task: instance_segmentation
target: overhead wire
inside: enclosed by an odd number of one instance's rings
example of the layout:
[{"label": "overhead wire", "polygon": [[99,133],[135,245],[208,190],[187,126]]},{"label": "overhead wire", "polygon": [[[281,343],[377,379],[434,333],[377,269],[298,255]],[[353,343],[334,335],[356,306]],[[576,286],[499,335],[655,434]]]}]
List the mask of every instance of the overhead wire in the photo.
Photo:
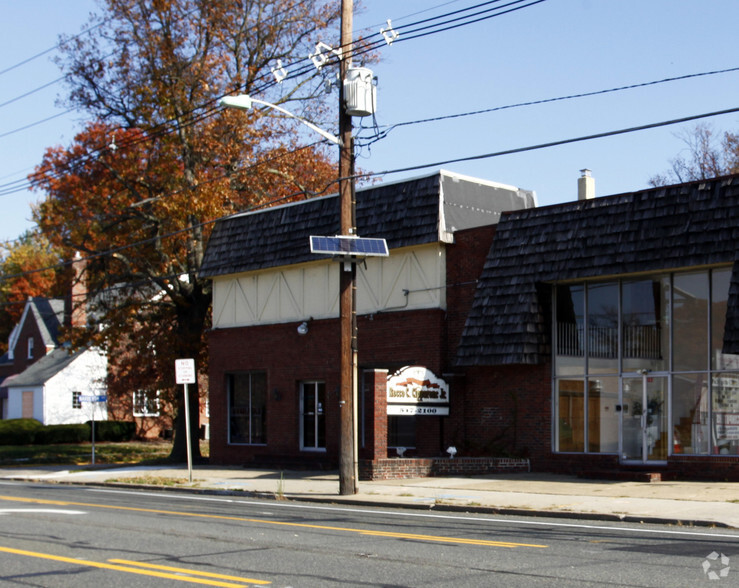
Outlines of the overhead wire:
[{"label": "overhead wire", "polygon": [[[734,112],[734,110],[727,110],[702,115],[647,125],[592,135],[520,148],[492,153],[460,158],[446,160],[442,162],[437,162],[429,164],[425,164],[366,174],[359,177],[369,177],[386,175],[408,171],[440,166],[462,161],[466,161],[509,154],[555,146],[573,142],[588,140],[650,128],[692,120]],[[697,74],[693,74],[638,84],[603,90],[548,99],[534,101],[498,107],[454,115],[448,115],[448,117],[437,117],[434,119],[427,119],[420,121],[411,121],[394,125],[391,129],[410,124],[417,124],[461,116],[467,116],[500,110],[561,100],[577,98],[639,87],[705,75],[711,75],[735,71],[739,68],[731,68],[724,70],[719,70]],[[216,110],[214,107],[199,114],[190,125],[212,115]],[[290,75],[298,76],[310,69],[310,66],[301,66]],[[505,7],[521,4],[524,0],[519,0],[516,2],[512,2],[504,6]],[[193,114],[199,109],[203,109],[203,105],[193,108],[189,114]],[[140,140],[150,140],[152,135],[139,139]],[[276,84],[274,83],[264,85],[264,87],[272,87]],[[528,7],[530,3],[525,6],[516,6],[517,9]],[[501,0],[494,2],[483,3],[486,5],[489,4],[497,3]],[[538,0],[532,3],[535,4],[545,0]],[[444,24],[448,24],[452,21],[445,21]],[[414,32],[418,32],[421,29],[415,29]],[[169,123],[161,123],[162,126]],[[425,32],[424,35],[432,33]],[[486,16],[486,18],[491,18],[491,16]],[[414,23],[415,27],[419,23]],[[497,6],[498,9],[503,7]],[[215,101],[211,101],[211,105]],[[242,214],[243,212],[235,214]]]},{"label": "overhead wire", "polygon": [[[448,19],[449,16],[455,16],[482,7],[498,4],[504,0],[488,0],[490,1],[478,4],[448,13],[425,19],[416,23],[411,23],[405,27],[412,27],[418,24],[422,24],[442,19]],[[24,126],[20,128],[16,129],[0,134],[0,138],[22,131],[37,125],[70,113],[73,109],[67,111]],[[14,193],[23,190],[27,187],[30,187],[30,183],[23,185],[19,185],[21,179],[10,186],[0,185],[0,195],[5,195]],[[287,79],[293,79],[306,73],[312,69],[312,65],[301,65],[298,69],[287,76]],[[357,56],[373,50],[378,46],[384,42],[384,38],[380,33],[376,33],[377,36],[382,38],[373,43],[370,47],[367,47],[356,52]],[[184,114],[187,116],[199,108],[206,108],[214,103],[215,100],[207,104],[194,107],[190,112]],[[484,11],[475,13],[466,17],[480,15],[478,14],[486,13],[492,10],[497,10],[502,7],[495,6]],[[164,125],[172,123],[164,122],[159,125],[160,129],[153,129],[153,133],[149,130],[146,134],[152,136],[160,130]],[[458,17],[452,20],[443,20],[441,24],[446,24],[458,21],[463,17]],[[519,4],[528,0],[514,0],[503,7],[515,4]],[[486,17],[472,21],[478,22],[501,14],[486,15]],[[428,32],[418,36],[423,36],[437,32],[441,32],[449,29],[440,29],[442,30]],[[534,0],[534,4],[545,1],[546,0]],[[463,24],[472,24],[472,22],[457,24],[454,28]],[[411,33],[417,32],[420,29],[411,29]],[[306,59],[301,59],[298,64],[304,63]],[[431,27],[427,26],[421,30],[426,30]],[[267,84],[267,87],[274,86],[275,84]],[[411,37],[404,40],[409,40],[417,37]],[[517,7],[519,9],[527,6]],[[143,137],[138,140],[145,140]],[[339,46],[338,50],[343,49]],[[263,91],[267,88],[264,88],[260,91]],[[211,112],[215,111],[214,108]],[[53,48],[47,51],[53,50]],[[63,77],[59,79],[65,79]]]},{"label": "overhead wire", "polygon": [[[658,128],[718,116],[739,112],[739,107],[651,123],[593,134],[493,152],[398,168],[375,172],[360,173],[348,178],[338,178],[328,183],[318,194],[324,193],[332,186],[345,179],[364,179],[431,168],[438,168],[449,164],[497,157],[609,137]],[[83,260],[91,260],[113,255],[137,246],[183,234],[218,222],[253,212],[260,209],[267,208],[296,197],[305,193],[300,191],[248,207],[244,210],[202,221],[191,226],[167,233],[130,243],[82,257]],[[55,265],[10,275],[0,275],[0,281],[64,267],[70,263],[66,261]]]},{"label": "overhead wire", "polygon": [[376,136],[367,138],[363,145],[367,145],[383,139],[392,131],[400,127],[423,124],[473,116],[511,109],[595,96],[667,83],[701,77],[735,72],[739,72],[739,67],[733,67],[724,69],[675,76],[646,82],[642,82],[586,92],[522,102],[482,109],[403,122],[392,124]]}]

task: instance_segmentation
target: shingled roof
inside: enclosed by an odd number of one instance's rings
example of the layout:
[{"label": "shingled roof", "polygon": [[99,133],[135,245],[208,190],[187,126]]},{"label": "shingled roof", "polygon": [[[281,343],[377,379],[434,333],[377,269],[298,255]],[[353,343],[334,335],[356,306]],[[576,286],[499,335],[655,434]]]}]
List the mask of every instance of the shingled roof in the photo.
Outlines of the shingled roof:
[{"label": "shingled roof", "polygon": [[720,178],[504,214],[478,284],[476,295],[457,353],[457,362],[460,366],[543,363],[550,354],[550,288],[546,284],[560,281],[648,271],[659,271],[722,263],[734,263],[727,314],[724,352],[739,353],[739,279],[736,262],[739,233],[739,175]]},{"label": "shingled roof", "polygon": [[[360,236],[385,238],[390,249],[441,241],[452,242],[453,231],[496,223],[502,212],[536,205],[534,193],[512,187],[441,171],[425,177],[371,187],[357,191],[356,205],[357,231]],[[205,278],[296,264],[317,260],[309,247],[309,235],[339,235],[339,200],[336,194],[234,216],[217,222],[207,247],[200,273]]]}]

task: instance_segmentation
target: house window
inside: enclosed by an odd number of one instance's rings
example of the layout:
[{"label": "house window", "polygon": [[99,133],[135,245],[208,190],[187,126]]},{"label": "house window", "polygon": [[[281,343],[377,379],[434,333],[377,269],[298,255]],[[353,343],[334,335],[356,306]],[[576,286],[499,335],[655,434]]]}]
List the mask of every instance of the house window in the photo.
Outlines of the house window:
[{"label": "house window", "polygon": [[228,407],[229,411],[229,444],[266,444],[267,382],[265,371],[244,373],[227,374]]},{"label": "house window", "polygon": [[33,337],[29,337],[27,341],[27,355],[28,359],[32,359],[33,357],[34,345],[34,339]]},{"label": "house window", "polygon": [[81,409],[82,405],[80,397],[81,397],[81,392],[77,391],[73,391],[72,394],[72,408],[75,409]]},{"label": "house window", "polygon": [[160,404],[159,391],[138,390],[133,392],[133,417],[156,417],[160,416]]},{"label": "house window", "polygon": [[301,413],[300,425],[301,433],[301,450],[324,450],[326,446],[325,439],[325,383],[317,381],[301,383],[300,403]]}]

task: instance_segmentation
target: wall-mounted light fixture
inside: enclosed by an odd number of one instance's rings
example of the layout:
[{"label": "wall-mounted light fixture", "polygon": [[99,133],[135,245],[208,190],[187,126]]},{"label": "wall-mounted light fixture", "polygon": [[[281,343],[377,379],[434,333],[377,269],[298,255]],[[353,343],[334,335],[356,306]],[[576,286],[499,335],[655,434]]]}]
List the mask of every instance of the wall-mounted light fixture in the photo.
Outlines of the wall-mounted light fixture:
[{"label": "wall-mounted light fixture", "polygon": [[312,322],[312,317],[311,317],[307,320],[302,322],[297,328],[297,330],[298,334],[302,336],[307,334],[309,331],[309,324],[311,320]]}]

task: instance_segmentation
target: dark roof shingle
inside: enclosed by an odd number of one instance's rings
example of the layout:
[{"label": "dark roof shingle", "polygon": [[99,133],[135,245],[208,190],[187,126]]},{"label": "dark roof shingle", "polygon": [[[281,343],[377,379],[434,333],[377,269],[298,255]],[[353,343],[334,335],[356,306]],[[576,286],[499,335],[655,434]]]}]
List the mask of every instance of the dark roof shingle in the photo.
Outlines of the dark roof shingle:
[{"label": "dark roof shingle", "polygon": [[[514,210],[533,205],[534,194],[516,188],[476,180],[442,171],[424,177],[357,190],[356,199],[357,234],[363,237],[385,238],[390,249],[441,241],[445,232],[497,222],[502,211]],[[200,273],[205,278],[309,262],[318,259],[309,250],[310,235],[335,235],[340,233],[338,195],[333,195],[234,216],[217,222],[208,244]],[[444,206],[455,211],[449,214],[458,226],[446,228]]]},{"label": "dark roof shingle", "polygon": [[475,298],[457,353],[457,364],[465,365],[534,364],[543,362],[550,353],[547,288],[540,288],[543,283],[649,271],[662,271],[695,266],[734,262],[725,336],[725,352],[739,352],[739,279],[736,268],[739,227],[739,175],[721,178],[504,214],[480,279]]}]

